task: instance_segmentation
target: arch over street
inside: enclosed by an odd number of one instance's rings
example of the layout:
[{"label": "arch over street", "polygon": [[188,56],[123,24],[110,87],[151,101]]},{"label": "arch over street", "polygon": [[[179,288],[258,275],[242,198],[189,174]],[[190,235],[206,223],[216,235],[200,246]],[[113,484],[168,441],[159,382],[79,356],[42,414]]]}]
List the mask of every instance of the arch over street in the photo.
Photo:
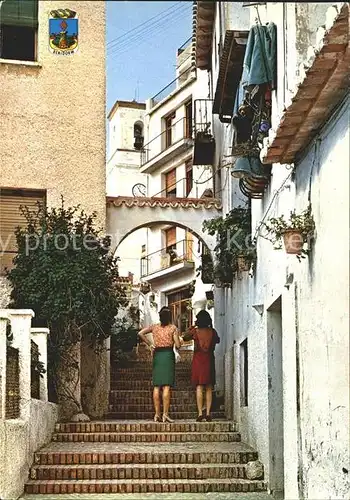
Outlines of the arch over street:
[{"label": "arch over street", "polygon": [[211,236],[202,229],[203,221],[221,215],[222,208],[220,201],[212,198],[190,199],[192,198],[170,198],[124,197],[120,196],[118,197],[107,197],[107,233],[111,236],[112,242],[112,247],[114,252],[123,240],[134,231],[143,227],[149,227],[156,224],[173,224],[188,230],[205,243],[209,249],[214,258],[213,253],[216,242],[216,236]]}]

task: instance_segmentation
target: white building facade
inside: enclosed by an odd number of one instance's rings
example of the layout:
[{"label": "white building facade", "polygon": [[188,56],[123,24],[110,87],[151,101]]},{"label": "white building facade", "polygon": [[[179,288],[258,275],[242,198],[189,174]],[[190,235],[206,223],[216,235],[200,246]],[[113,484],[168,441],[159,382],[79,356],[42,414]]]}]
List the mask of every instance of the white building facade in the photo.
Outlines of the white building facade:
[{"label": "white building facade", "polygon": [[[219,388],[225,390],[226,410],[238,423],[242,439],[257,449],[264,464],[271,493],[286,499],[346,498],[349,490],[349,291],[349,265],[347,253],[349,238],[349,99],[346,80],[349,64],[348,30],[350,8],[344,3],[293,4],[278,2],[254,4],[234,2],[194,2],[194,36],[197,72],[206,76],[209,90],[207,97],[213,100],[216,152],[213,164],[216,174],[215,197],[221,196],[224,217],[234,208],[246,204],[251,220],[251,236],[256,245],[257,259],[253,278],[247,272],[235,273],[231,286],[214,290],[216,327],[222,339],[216,355]],[[265,138],[259,141],[260,175],[266,174],[263,179],[246,172],[238,174],[239,158],[247,158],[247,151],[237,146],[237,134],[246,132],[237,122],[237,110],[243,104],[242,81],[250,70],[251,79],[243,90],[254,90],[254,64],[260,63],[250,46],[254,34],[264,33],[270,45],[266,53],[271,56],[274,44],[276,75],[263,99],[271,101],[270,116],[260,115],[260,125],[266,117]],[[315,229],[307,257],[300,261],[283,250],[275,250],[273,244],[264,238],[263,223],[283,214],[287,218],[293,209],[299,214],[310,206],[315,224]],[[244,57],[250,49],[253,56],[250,60]],[[263,165],[271,165],[271,173]]]},{"label": "white building facade", "polygon": [[[213,184],[212,161],[195,157],[196,147],[194,138],[196,125],[207,129],[209,139],[212,122],[210,102],[193,99],[201,83],[197,80],[196,69],[193,63],[193,48],[190,40],[178,50],[176,77],[168,86],[144,104],[140,103],[117,101],[109,115],[110,160],[107,165],[107,196],[119,203],[120,198],[135,198],[128,202],[136,205],[130,213],[133,218],[133,228],[118,247],[116,253],[120,258],[120,274],[134,273],[135,282],[149,283],[152,307],[147,306],[153,313],[152,318],[144,314],[144,322],[157,320],[157,311],[164,305],[170,305],[173,315],[173,320],[183,332],[193,323],[191,303],[197,271],[202,265],[202,255],[209,256],[210,252],[199,236],[193,232],[191,220],[197,216],[194,208],[199,200],[213,200]],[[165,222],[157,221],[157,217],[147,226],[141,223],[139,214],[146,201],[149,205],[164,204],[172,208],[188,209],[188,217],[171,217]],[[209,301],[212,288],[211,280],[203,275],[205,285],[200,284],[202,292],[208,291]],[[212,138],[209,142],[209,151],[215,152]]]}]

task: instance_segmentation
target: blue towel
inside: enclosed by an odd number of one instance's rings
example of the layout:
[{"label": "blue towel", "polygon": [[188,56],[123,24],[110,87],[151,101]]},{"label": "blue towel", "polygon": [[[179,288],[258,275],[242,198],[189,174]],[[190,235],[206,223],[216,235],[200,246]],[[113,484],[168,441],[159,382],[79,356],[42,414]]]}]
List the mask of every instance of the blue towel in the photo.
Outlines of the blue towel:
[{"label": "blue towel", "polygon": [[277,31],[275,23],[269,23],[265,26],[257,25],[251,28],[248,38],[243,65],[242,84],[244,88],[253,85],[260,85],[266,83],[270,83],[272,89],[276,88],[276,74],[277,42]]}]

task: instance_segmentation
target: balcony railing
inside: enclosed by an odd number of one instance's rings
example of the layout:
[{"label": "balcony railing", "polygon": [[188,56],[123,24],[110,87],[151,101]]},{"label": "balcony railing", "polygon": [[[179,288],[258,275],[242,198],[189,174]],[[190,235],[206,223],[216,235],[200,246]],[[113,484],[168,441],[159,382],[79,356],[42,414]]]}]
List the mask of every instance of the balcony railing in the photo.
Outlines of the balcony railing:
[{"label": "balcony railing", "polygon": [[195,99],[194,102],[194,137],[196,137],[197,133],[202,133],[209,134],[213,135],[213,115],[212,111],[213,107],[213,99]]},{"label": "balcony railing", "polygon": [[193,68],[191,67],[183,72],[175,79],[171,82],[158,93],[151,98],[151,109],[158,104],[175,90],[186,82],[191,76]]},{"label": "balcony railing", "polygon": [[189,37],[178,49],[178,54],[182,53],[191,43],[192,41],[192,37]]},{"label": "balcony railing", "polygon": [[184,139],[192,139],[192,124],[184,117],[174,123],[146,144],[145,144],[141,150],[141,167],[145,164],[153,159],[172,146]]},{"label": "balcony railing", "polygon": [[193,240],[181,240],[169,246],[147,255],[141,258],[141,278],[172,267],[182,263],[193,263]]}]

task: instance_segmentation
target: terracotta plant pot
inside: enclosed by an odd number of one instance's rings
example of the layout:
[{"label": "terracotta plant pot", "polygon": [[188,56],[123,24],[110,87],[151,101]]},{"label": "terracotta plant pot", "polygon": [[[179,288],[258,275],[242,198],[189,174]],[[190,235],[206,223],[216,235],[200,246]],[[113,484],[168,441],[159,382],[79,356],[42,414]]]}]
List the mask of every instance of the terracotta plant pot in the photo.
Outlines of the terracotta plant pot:
[{"label": "terracotta plant pot", "polygon": [[286,231],[283,233],[283,237],[285,249],[286,253],[291,254],[300,254],[302,250],[304,242],[304,240],[303,236],[300,232],[299,230],[291,230],[293,229]]},{"label": "terracotta plant pot", "polygon": [[237,263],[238,271],[249,271],[250,267],[250,262],[246,260],[244,256],[242,255],[237,257]]}]

